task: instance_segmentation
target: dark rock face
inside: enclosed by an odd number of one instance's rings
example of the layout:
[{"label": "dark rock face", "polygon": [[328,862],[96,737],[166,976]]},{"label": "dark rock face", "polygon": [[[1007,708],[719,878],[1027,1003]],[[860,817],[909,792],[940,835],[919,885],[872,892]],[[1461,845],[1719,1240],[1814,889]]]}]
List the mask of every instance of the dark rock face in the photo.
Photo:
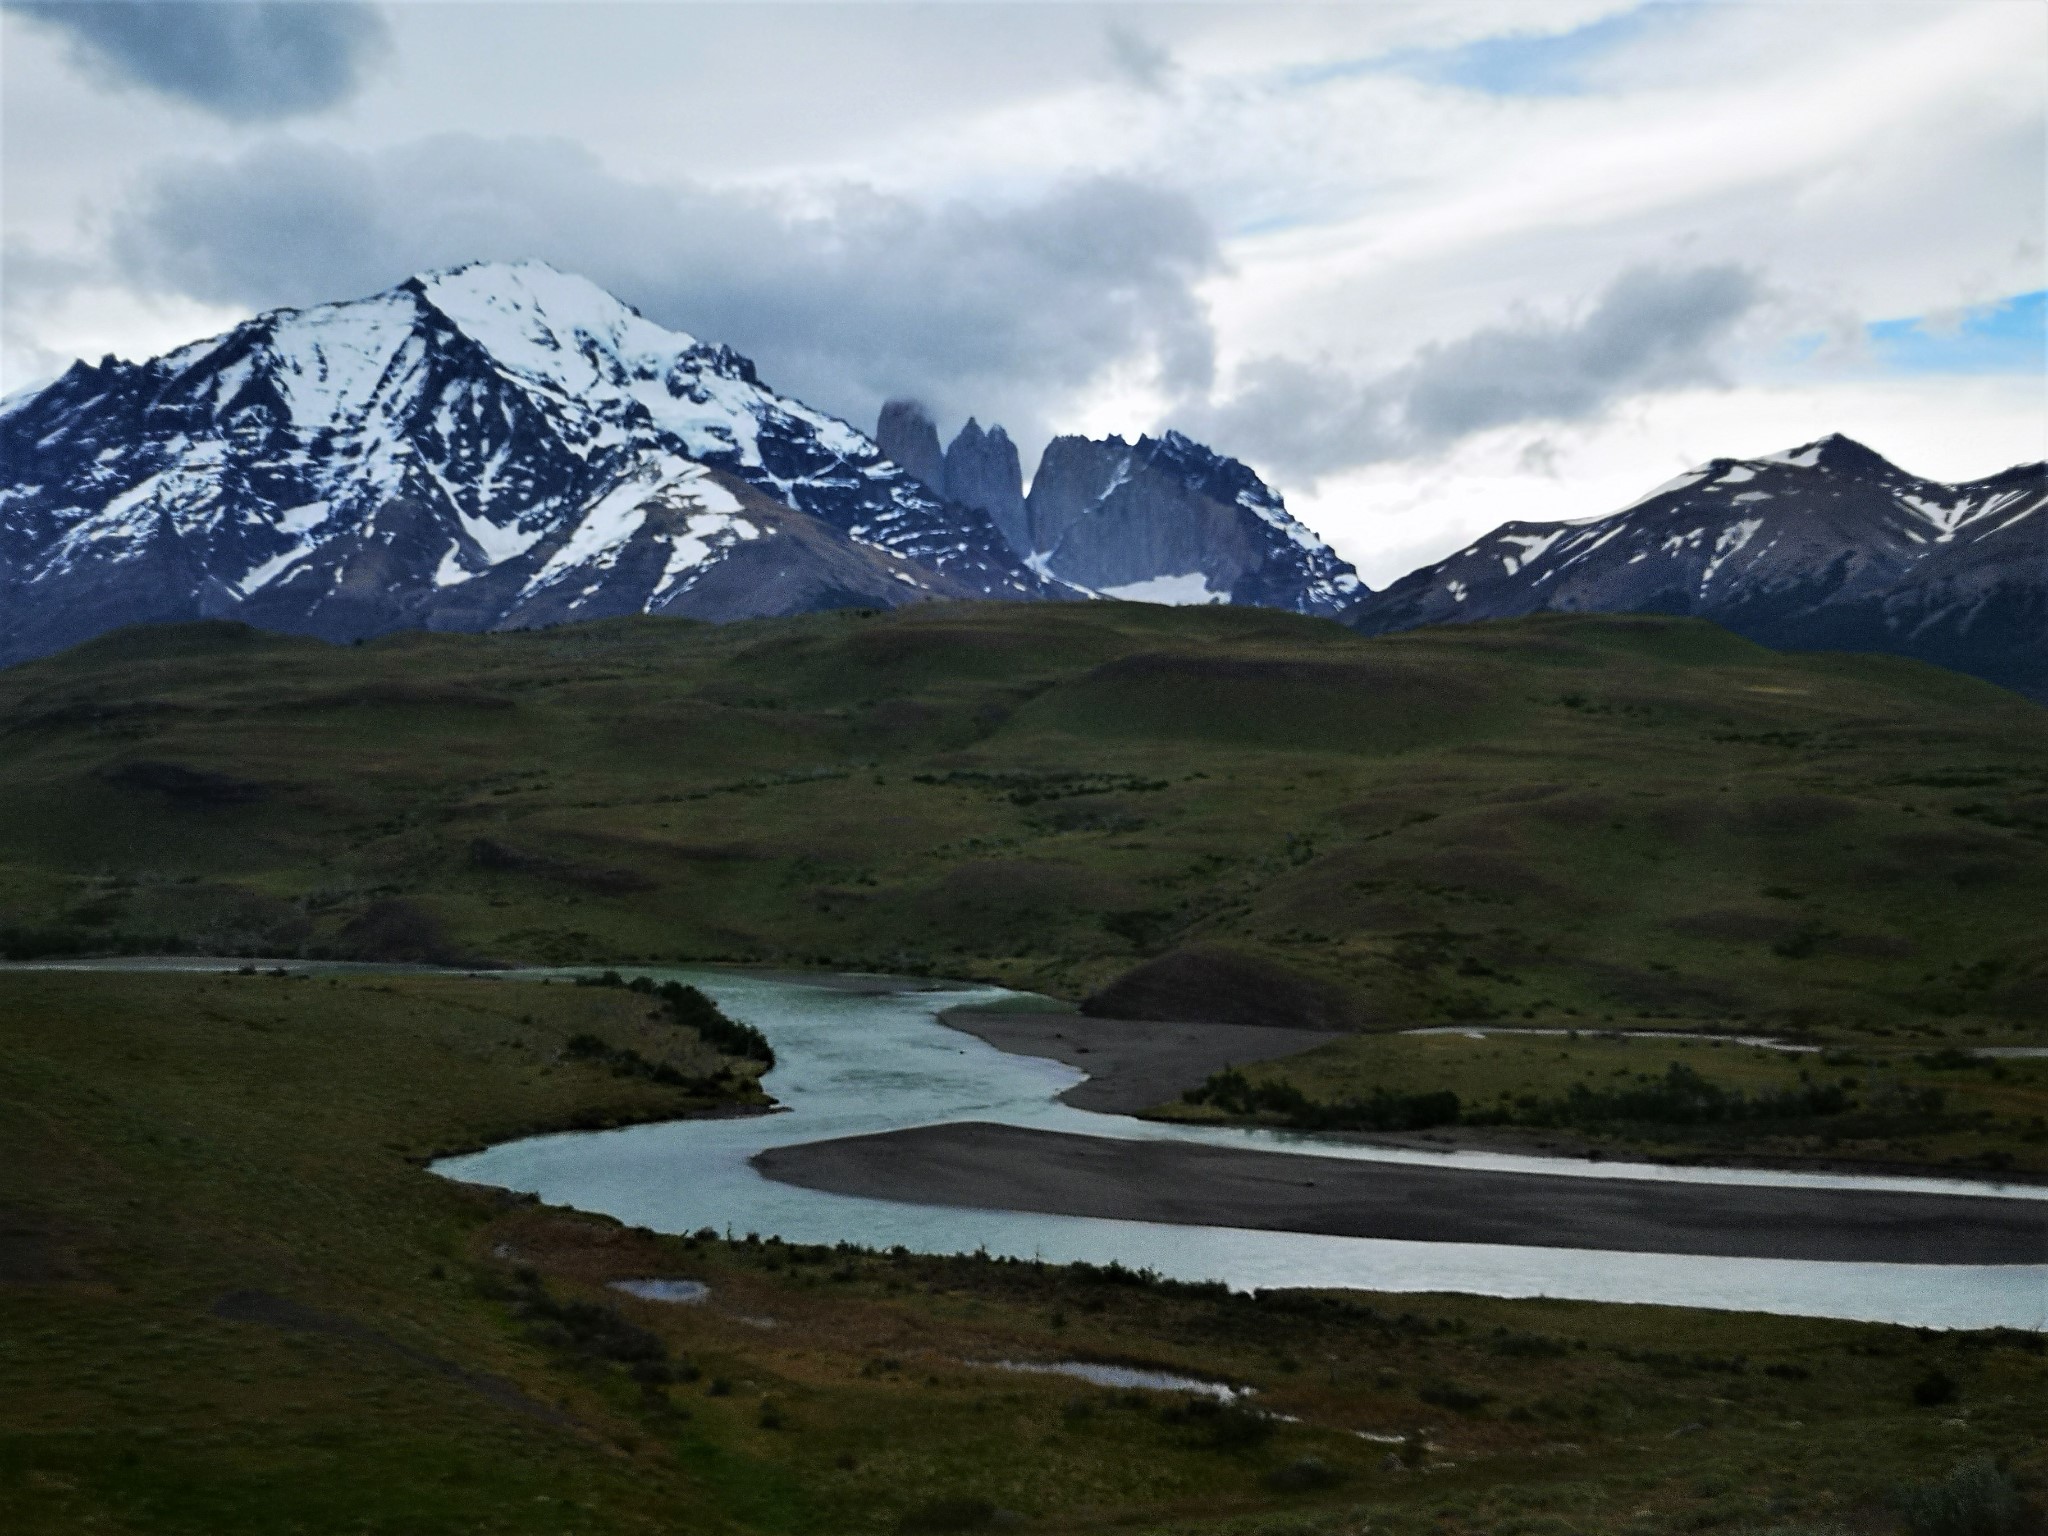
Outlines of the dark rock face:
[{"label": "dark rock face", "polygon": [[921,402],[899,398],[886,401],[880,412],[875,440],[882,452],[916,478],[933,493],[944,497],[946,484],[945,464],[936,427]]},{"label": "dark rock face", "polygon": [[1093,1017],[1156,1021],[1293,1027],[1322,1030],[1347,1030],[1365,1022],[1358,1007],[1337,987],[1296,974],[1270,961],[1211,946],[1178,949],[1142,964],[1083,1001],[1080,1011]]},{"label": "dark rock face", "polygon": [[972,417],[947,448],[944,463],[944,491],[949,500],[987,514],[1018,555],[1031,554],[1019,457],[1016,448],[1000,424],[984,431]]},{"label": "dark rock face", "polygon": [[1714,459],[1610,517],[1569,524],[1509,523],[1441,562],[1412,573],[1355,606],[1345,621],[1368,633],[1549,611],[1656,612],[1697,615],[1774,648],[1891,652],[1983,677],[2048,703],[2048,465],[2023,465],[1982,480],[1952,485],[1918,479],[1849,439],[1835,436],[1757,460]]},{"label": "dark rock face", "polygon": [[1057,438],[1046,448],[1026,503],[1026,532],[1035,568],[1108,596],[1180,603],[1232,602],[1334,616],[1366,591],[1351,567],[1287,512],[1281,499],[1246,466],[1171,432],[1129,444],[1120,439]]},{"label": "dark rock face", "polygon": [[228,617],[269,629],[342,640],[401,627],[488,630],[649,611],[719,619],[946,597],[1040,598],[1063,590],[1022,565],[987,515],[946,503],[845,423],[766,389],[745,357],[656,326],[592,285],[539,263],[481,264],[422,275],[370,299],[264,314],[226,334],[145,363],[82,364],[0,415],[0,664],[60,649],[121,624]]}]

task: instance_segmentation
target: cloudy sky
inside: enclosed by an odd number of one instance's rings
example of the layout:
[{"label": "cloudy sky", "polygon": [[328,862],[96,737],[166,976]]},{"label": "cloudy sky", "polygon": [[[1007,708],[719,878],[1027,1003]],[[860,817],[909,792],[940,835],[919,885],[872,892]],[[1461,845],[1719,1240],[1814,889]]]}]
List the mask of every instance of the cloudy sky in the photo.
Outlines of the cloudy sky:
[{"label": "cloudy sky", "polygon": [[1,388],[30,387],[84,355],[149,356],[270,307],[364,295],[428,266],[535,255],[588,275],[661,322],[754,355],[766,381],[867,427],[890,394],[925,399],[948,434],[970,414],[1007,424],[1031,460],[1051,433],[1181,429],[1255,465],[1376,586],[1505,519],[1593,516],[1706,457],[1763,453],[1839,429],[1927,476],[1966,479],[2048,453],[2043,303],[2048,187],[2048,9],[2032,0],[1730,4],[1685,0],[1401,0],[1348,4],[698,4],[643,0],[349,4],[0,0]]}]

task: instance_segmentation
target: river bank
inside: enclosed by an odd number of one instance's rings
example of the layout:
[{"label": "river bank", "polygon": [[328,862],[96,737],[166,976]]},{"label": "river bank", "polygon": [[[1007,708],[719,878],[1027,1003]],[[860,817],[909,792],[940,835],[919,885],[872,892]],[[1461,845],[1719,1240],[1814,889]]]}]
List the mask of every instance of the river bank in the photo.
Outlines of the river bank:
[{"label": "river bank", "polygon": [[2048,1260],[2048,1202],[1928,1194],[1596,1179],[1351,1161],[1305,1154],[1073,1135],[1004,1125],[965,1123],[770,1148],[752,1160],[770,1178],[836,1194],[977,1209],[1008,1209],[1119,1220],[1385,1239],[1850,1263],[2034,1265]]}]

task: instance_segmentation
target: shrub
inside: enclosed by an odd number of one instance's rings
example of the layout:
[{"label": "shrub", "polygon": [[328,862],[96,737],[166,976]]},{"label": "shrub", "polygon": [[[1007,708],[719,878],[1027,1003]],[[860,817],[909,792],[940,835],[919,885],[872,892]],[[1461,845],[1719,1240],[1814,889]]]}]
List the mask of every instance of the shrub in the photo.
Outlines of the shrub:
[{"label": "shrub", "polygon": [[760,1030],[726,1016],[707,995],[694,987],[669,980],[655,989],[677,1026],[694,1029],[706,1043],[725,1054],[759,1062],[765,1067],[773,1068],[776,1059],[774,1051]]},{"label": "shrub", "polygon": [[1424,1385],[1418,1391],[1418,1396],[1423,1402],[1462,1413],[1474,1413],[1482,1410],[1492,1399],[1492,1394],[1472,1391],[1450,1382],[1436,1381]]},{"label": "shrub", "polygon": [[653,1368],[667,1361],[667,1346],[657,1335],[627,1320],[611,1307],[592,1302],[555,1300],[530,1270],[519,1274],[527,1293],[517,1302],[515,1311],[532,1324],[531,1334],[541,1343],[562,1351],[634,1366],[643,1381],[654,1374]]},{"label": "shrub", "polygon": [[764,1035],[753,1027],[729,1018],[700,989],[671,980],[657,985],[649,976],[635,976],[629,983],[616,970],[606,970],[596,977],[575,977],[575,985],[626,989],[639,994],[658,996],[666,1006],[673,1022],[695,1030],[705,1042],[725,1054],[760,1062],[766,1067],[773,1067],[776,1058]]},{"label": "shrub", "polygon": [[1540,1334],[1511,1332],[1503,1328],[1495,1331],[1487,1346],[1491,1353],[1502,1356],[1524,1358],[1555,1358],[1570,1353],[1570,1346],[1563,1340]]},{"label": "shrub", "polygon": [[1340,1472],[1315,1457],[1304,1457],[1269,1472],[1266,1480],[1268,1487],[1279,1492],[1304,1492],[1322,1490],[1336,1486],[1343,1480]]},{"label": "shrub", "polygon": [[1978,1455],[1959,1464],[1943,1479],[1902,1488],[1893,1501],[1911,1536],[2001,1536],[2024,1529],[2028,1511],[2014,1485],[1988,1455]]},{"label": "shrub", "polygon": [[996,1513],[995,1506],[985,1499],[973,1497],[956,1497],[932,1501],[906,1512],[899,1521],[897,1529],[905,1536],[942,1536],[947,1533],[986,1529],[993,1524]]},{"label": "shrub", "polygon": [[707,1097],[719,1097],[732,1090],[735,1085],[729,1067],[707,1076],[687,1076],[671,1064],[653,1061],[630,1047],[614,1047],[595,1034],[580,1031],[565,1042],[563,1053],[566,1059],[602,1063],[617,1077],[639,1078]]},{"label": "shrub", "polygon": [[1958,1395],[1958,1384],[1938,1367],[1931,1370],[1913,1385],[1911,1392],[1912,1400],[1917,1406],[1928,1407],[1942,1406],[1954,1402]]},{"label": "shrub", "polygon": [[1163,1406],[1159,1415],[1161,1422],[1171,1425],[1192,1427],[1200,1431],[1200,1442],[1219,1450],[1247,1449],[1262,1444],[1272,1436],[1276,1424],[1269,1416],[1236,1402],[1225,1403],[1205,1397]]},{"label": "shrub", "polygon": [[1190,1104],[1208,1104],[1239,1115],[1267,1114],[1279,1117],[1292,1127],[1311,1130],[1409,1131],[1459,1122],[1461,1101],[1449,1090],[1410,1095],[1377,1088],[1370,1098],[1328,1103],[1313,1101],[1292,1084],[1267,1082],[1254,1084],[1239,1071],[1229,1067],[1182,1096]]}]

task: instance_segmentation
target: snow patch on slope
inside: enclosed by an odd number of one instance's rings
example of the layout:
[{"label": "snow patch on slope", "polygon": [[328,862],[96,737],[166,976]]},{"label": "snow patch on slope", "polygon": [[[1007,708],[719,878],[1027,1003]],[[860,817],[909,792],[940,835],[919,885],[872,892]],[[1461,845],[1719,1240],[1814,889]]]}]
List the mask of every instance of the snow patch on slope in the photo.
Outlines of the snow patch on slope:
[{"label": "snow patch on slope", "polygon": [[1520,547],[1520,555],[1500,555],[1507,575],[1512,575],[1531,564],[1545,553],[1564,536],[1566,530],[1561,527],[1549,533],[1537,535],[1503,534],[1500,540]]},{"label": "snow patch on slope", "polygon": [[[376,401],[388,375],[405,372],[400,363],[419,365],[425,350],[413,332],[414,306],[409,295],[391,293],[364,300],[266,316],[273,328],[265,352],[293,425],[307,431],[362,420]],[[225,373],[217,390],[216,405],[223,407],[248,374],[251,367],[246,361]]]},{"label": "snow patch on slope", "polygon": [[1211,591],[1204,573],[1196,571],[1175,575],[1160,576],[1138,582],[1100,589],[1101,595],[1115,600],[1177,606],[1228,604],[1231,595],[1226,591]]},{"label": "snow patch on slope", "polygon": [[1727,561],[1746,547],[1758,530],[1763,527],[1763,519],[1742,519],[1723,529],[1717,538],[1713,553],[1701,576],[1702,588],[1711,582],[1716,573]]},{"label": "snow patch on slope", "polygon": [[1667,495],[1686,489],[1705,479],[1711,471],[1709,467],[1688,471],[1665,482],[1619,510],[1625,512]]},{"label": "snow patch on slope", "polygon": [[654,488],[647,476],[635,475],[619,483],[590,505],[570,536],[528,581],[521,595],[531,592],[590,562],[606,569],[615,563],[619,551],[646,522],[647,506]]},{"label": "snow patch on slope", "polygon": [[750,522],[726,512],[714,511],[687,515],[679,529],[669,535],[670,554],[663,571],[653,590],[656,596],[663,594],[685,573],[711,562],[737,542],[750,541],[764,536],[764,530]]},{"label": "snow patch on slope", "polygon": [[1781,451],[1764,455],[1755,462],[1804,469],[1819,467],[1823,446],[1823,442],[1816,442],[1802,449]]}]

